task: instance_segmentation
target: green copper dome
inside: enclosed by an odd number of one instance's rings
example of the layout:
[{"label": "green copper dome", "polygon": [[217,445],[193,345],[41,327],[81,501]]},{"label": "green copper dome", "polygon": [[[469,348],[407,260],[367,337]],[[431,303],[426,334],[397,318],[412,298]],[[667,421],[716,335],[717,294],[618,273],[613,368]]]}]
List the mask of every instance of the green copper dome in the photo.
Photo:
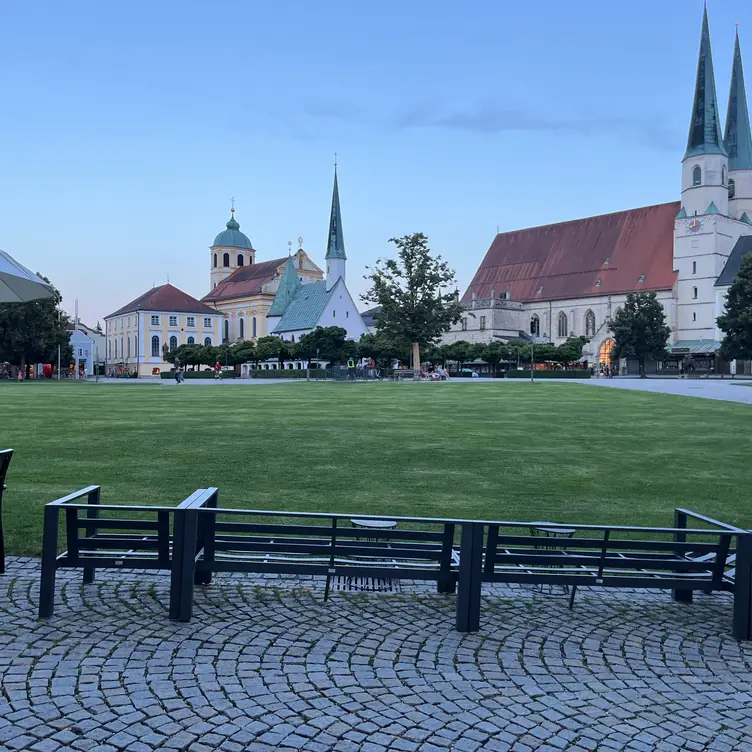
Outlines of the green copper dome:
[{"label": "green copper dome", "polygon": [[240,232],[240,225],[235,219],[233,214],[226,225],[227,229],[219,233],[214,240],[212,246],[218,246],[238,248],[249,249],[253,248],[251,241],[244,233]]}]

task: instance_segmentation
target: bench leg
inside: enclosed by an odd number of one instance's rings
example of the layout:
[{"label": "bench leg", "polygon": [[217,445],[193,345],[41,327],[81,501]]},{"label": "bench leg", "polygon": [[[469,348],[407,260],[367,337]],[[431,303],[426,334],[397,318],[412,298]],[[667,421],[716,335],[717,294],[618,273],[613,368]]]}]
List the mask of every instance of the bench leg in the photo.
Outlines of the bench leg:
[{"label": "bench leg", "polygon": [[182,560],[182,570],[180,574],[181,585],[180,590],[180,598],[179,621],[184,622],[189,622],[192,615],[194,584],[198,514],[195,509],[186,509],[184,513],[184,526]]},{"label": "bench leg", "polygon": [[577,585],[572,585],[571,590],[569,601],[569,610],[571,611],[573,608],[575,598],[577,589]]},{"label": "bench leg", "polygon": [[456,629],[460,632],[474,632],[480,629],[480,615],[483,541],[484,525],[480,523],[467,523],[462,526],[458,588],[456,611]]},{"label": "bench leg", "polygon": [[53,506],[47,506],[44,511],[43,534],[43,543],[39,603],[39,618],[48,618],[52,616],[54,611],[55,587],[57,560],[58,530],[58,523],[59,507]]}]

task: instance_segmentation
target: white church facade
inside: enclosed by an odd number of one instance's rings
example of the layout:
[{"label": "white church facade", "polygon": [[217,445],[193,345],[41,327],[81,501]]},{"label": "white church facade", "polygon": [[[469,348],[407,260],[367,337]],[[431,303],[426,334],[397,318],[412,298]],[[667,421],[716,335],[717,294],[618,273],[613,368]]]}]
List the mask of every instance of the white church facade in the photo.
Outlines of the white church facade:
[{"label": "white church facade", "polygon": [[681,172],[681,189],[679,201],[539,227],[497,234],[465,294],[466,314],[444,339],[488,342],[497,339],[529,339],[560,344],[572,335],[589,337],[582,354],[593,365],[607,360],[612,344],[609,322],[630,292],[655,292],[664,307],[671,334],[669,351],[675,361],[688,354],[710,362],[719,348],[722,335],[715,323],[723,309],[726,293],[745,253],[752,248],[747,239],[752,235],[752,140],[738,33],[736,38],[725,131],[721,129],[707,16],[704,12],[689,136]]}]

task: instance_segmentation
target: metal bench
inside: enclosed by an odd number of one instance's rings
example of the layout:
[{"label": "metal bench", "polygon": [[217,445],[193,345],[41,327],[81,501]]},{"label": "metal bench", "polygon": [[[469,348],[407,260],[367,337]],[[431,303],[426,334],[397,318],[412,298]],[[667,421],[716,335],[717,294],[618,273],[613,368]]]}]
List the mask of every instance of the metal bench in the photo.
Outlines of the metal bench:
[{"label": "metal bench", "polygon": [[[691,602],[693,592],[726,591],[734,595],[732,634],[736,639],[752,639],[751,602],[752,536],[749,532],[683,509],[676,509],[673,528],[584,525],[546,525],[553,530],[559,527],[570,532],[566,535],[548,537],[546,549],[540,549],[538,537],[519,533],[515,528],[525,528],[524,523],[504,522],[476,522],[463,525],[459,579],[459,596],[465,600],[457,612],[457,630],[474,631],[479,630],[481,586],[483,582],[561,585],[571,587],[570,609],[574,602],[577,586],[590,586],[613,588],[654,588],[671,589],[674,601]],[[688,528],[690,519],[703,523],[705,528]],[[572,528],[577,532],[570,538]]]},{"label": "metal bench", "polygon": [[6,489],[5,480],[9,465],[13,455],[13,449],[8,449],[4,450],[0,450],[0,574],[5,574],[5,549],[3,519],[3,493]]},{"label": "metal bench", "polygon": [[[218,508],[216,493],[212,498],[198,499],[178,513],[184,522],[185,535],[182,542],[176,537],[176,547],[184,546],[179,555],[182,562],[180,605],[180,621],[191,619],[194,584],[209,584],[214,572],[269,573],[324,576],[326,580],[324,598],[328,597],[330,581],[334,577],[347,577],[434,580],[440,593],[454,593],[458,574],[459,556],[454,547],[455,525],[452,521],[399,518],[400,530],[382,530],[354,528],[349,526],[351,515]],[[359,519],[377,520],[386,518],[359,515]]]},{"label": "metal bench", "polygon": [[[100,486],[90,486],[45,505],[39,608],[39,618],[53,616],[54,606],[56,571],[63,568],[83,569],[83,584],[93,583],[97,569],[167,570],[171,572],[170,618],[177,618],[179,607],[180,562],[174,561],[175,540],[182,540],[184,531],[179,511],[189,507],[198,500],[209,498],[217,489],[199,489],[177,506],[119,505],[100,504]],[[61,512],[64,513],[66,550],[58,556],[58,538]]]}]

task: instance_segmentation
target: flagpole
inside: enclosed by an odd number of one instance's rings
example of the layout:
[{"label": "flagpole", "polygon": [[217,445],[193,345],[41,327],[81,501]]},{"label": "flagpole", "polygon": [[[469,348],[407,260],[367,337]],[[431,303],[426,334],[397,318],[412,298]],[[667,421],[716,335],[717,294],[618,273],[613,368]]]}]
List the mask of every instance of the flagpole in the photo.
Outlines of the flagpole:
[{"label": "flagpole", "polygon": [[[57,380],[60,381],[61,353],[61,348],[58,344],[57,361]],[[61,310],[59,306],[58,311],[58,319],[60,322],[61,316]]]},{"label": "flagpole", "polygon": [[[79,379],[79,368],[78,349],[74,345],[75,369],[75,379]],[[75,299],[74,331],[78,331],[78,299]]]}]

